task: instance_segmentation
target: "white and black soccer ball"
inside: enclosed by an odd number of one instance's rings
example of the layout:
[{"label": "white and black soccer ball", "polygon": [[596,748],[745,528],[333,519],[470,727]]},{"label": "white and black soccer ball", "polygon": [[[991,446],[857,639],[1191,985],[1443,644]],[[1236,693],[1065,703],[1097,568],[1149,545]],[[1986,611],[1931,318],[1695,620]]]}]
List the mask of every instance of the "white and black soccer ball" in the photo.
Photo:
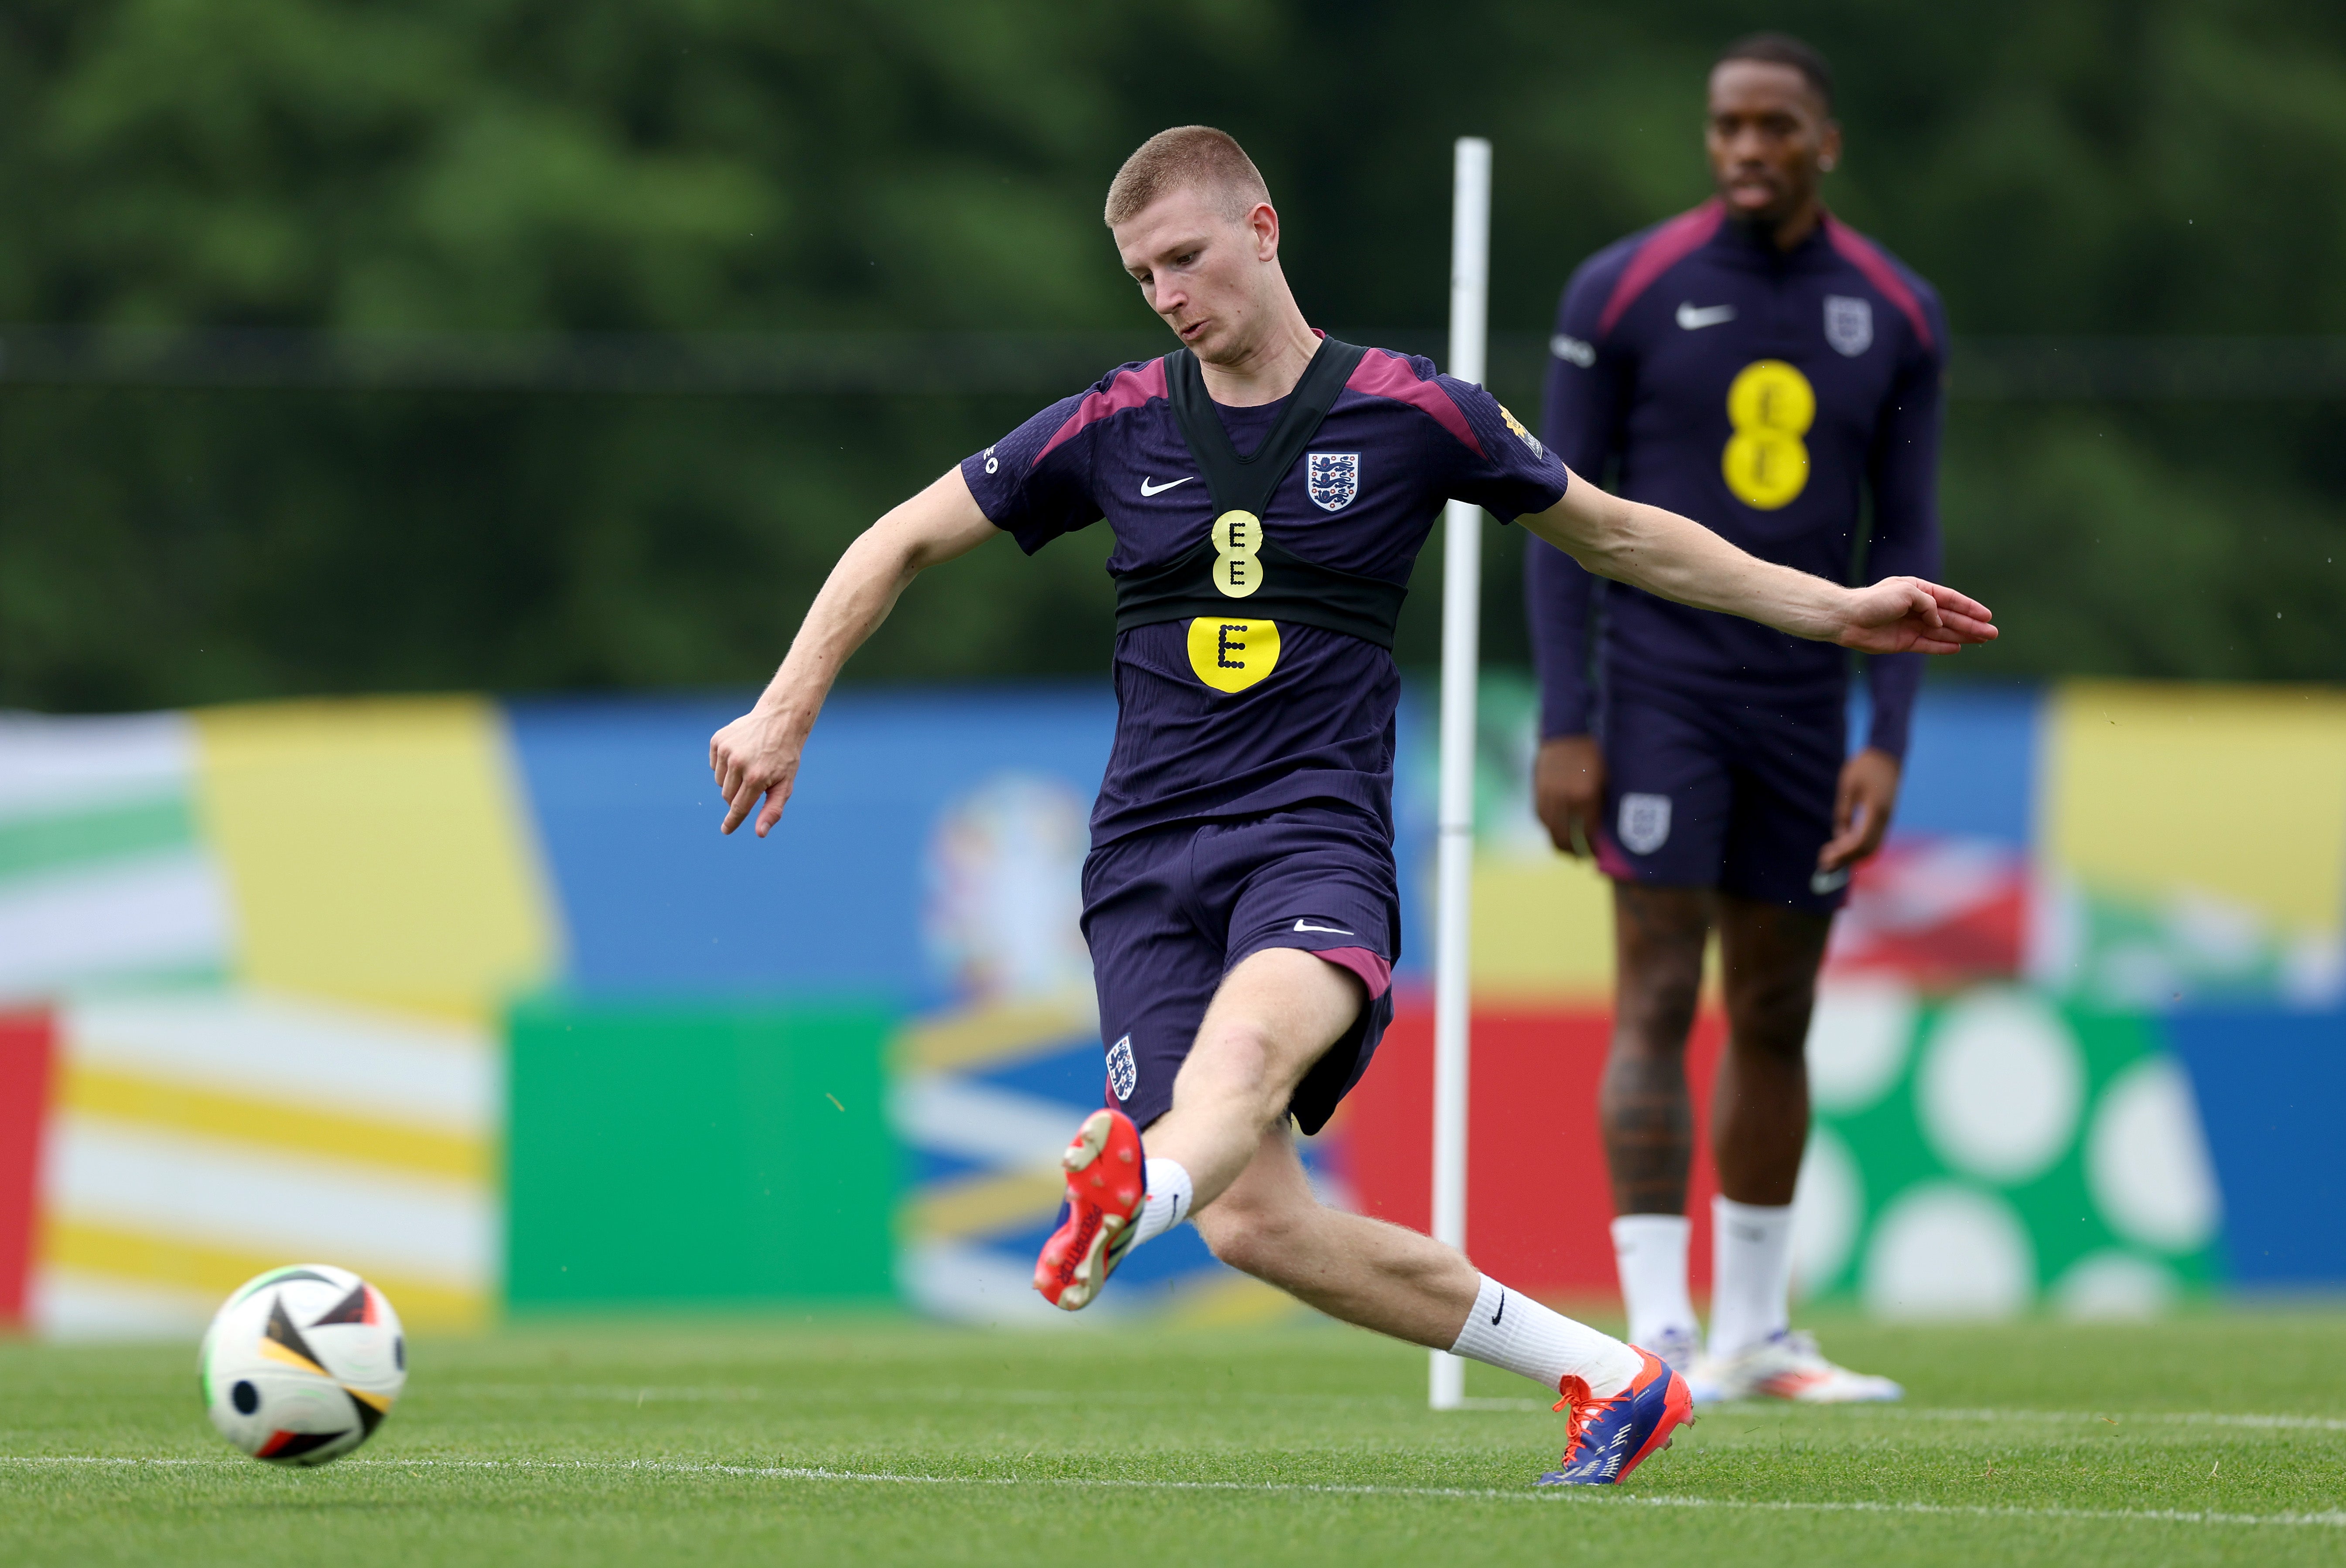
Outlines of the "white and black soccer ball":
[{"label": "white and black soccer ball", "polygon": [[307,1466],[321,1464],[350,1452],[373,1434],[404,1386],[405,1348],[401,1322],[386,1298],[357,1275],[333,1266],[309,1264],[272,1269],[240,1287],[211,1321],[199,1350],[199,1376],[208,1415],[217,1430],[240,1451],[267,1461]]}]

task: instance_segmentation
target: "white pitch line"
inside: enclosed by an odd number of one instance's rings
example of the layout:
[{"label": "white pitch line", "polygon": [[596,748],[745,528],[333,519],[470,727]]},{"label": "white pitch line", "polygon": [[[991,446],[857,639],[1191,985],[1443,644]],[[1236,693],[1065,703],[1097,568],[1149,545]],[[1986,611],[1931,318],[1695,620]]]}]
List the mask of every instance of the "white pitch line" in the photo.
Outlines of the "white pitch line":
[{"label": "white pitch line", "polygon": [[[1102,1398],[1066,1390],[944,1387],[895,1390],[776,1390],[759,1386],[459,1384],[434,1391],[444,1398],[559,1398],[624,1402],[778,1400],[803,1402],[943,1402],[1054,1404]],[[1749,1401],[1713,1409],[1738,1416],[1829,1410],[1877,1418],[1974,1423],[2092,1423],[2346,1431],[2346,1419],[2262,1413],[2208,1412],[2101,1412],[1953,1408],[1914,1408],[1882,1403],[1818,1406]],[[1417,1405],[1414,1401],[1382,1396],[1242,1393],[1216,1396],[1272,1404],[1327,1403],[1360,1406]],[[1545,1413],[1551,1401],[1524,1398],[1468,1398],[1462,1402],[1466,1411]],[[1119,1404],[1188,1403],[1188,1394],[1107,1395]]]},{"label": "white pitch line", "polygon": [[[1745,1401],[1705,1408],[1705,1414],[1765,1415],[1827,1410],[1893,1420],[1921,1420],[1986,1424],[2003,1422],[2143,1424],[2168,1426],[2209,1426],[2250,1429],[2346,1431],[2346,1419],[2258,1413],[2208,1412],[2103,1412],[1955,1408],[1909,1408],[1894,1403],[1861,1402],[1839,1405],[1803,1405],[1774,1401]],[[1470,1398],[1463,1402],[1466,1410],[1544,1412],[1551,1408],[1547,1400],[1509,1398]]]},{"label": "white pitch line", "polygon": [[2108,1422],[2114,1424],[2142,1423],[2172,1426],[2211,1426],[2241,1428],[2346,1431],[2346,1419],[2258,1413],[2205,1412],[2095,1412],[1943,1409],[1901,1409],[1893,1405],[1851,1407],[1890,1417],[1954,1421]]},{"label": "white pitch line", "polygon": [[[548,1398],[631,1402],[782,1400],[788,1402],[943,1402],[1054,1404],[1104,1398],[1068,1390],[942,1387],[890,1390],[775,1389],[756,1385],[617,1385],[454,1384],[433,1391],[440,1398],[540,1399]],[[1829,1410],[1883,1419],[1974,1422],[2096,1423],[2346,1431],[2346,1419],[2265,1413],[2082,1411],[1907,1407],[1889,1402],[1827,1406],[1748,1401],[1711,1409],[1738,1416]],[[1418,1406],[1418,1401],[1393,1397],[1330,1394],[1224,1393],[1216,1398],[1276,1404],[1326,1403],[1356,1406]],[[1474,1397],[1462,1401],[1468,1411],[1545,1413],[1552,1402],[1530,1398]],[[1189,1395],[1169,1390],[1162,1394],[1109,1395],[1105,1398],[1120,1404],[1189,1403]]]},{"label": "white pitch line", "polygon": [[1075,1390],[972,1390],[948,1386],[896,1390],[861,1390],[850,1388],[804,1390],[770,1388],[755,1385],[608,1385],[455,1384],[433,1390],[436,1397],[453,1399],[566,1399],[585,1401],[646,1402],[696,1401],[739,1402],[770,1399],[799,1403],[967,1402],[1047,1405],[1095,1399]]},{"label": "white pitch line", "polygon": [[[1762,1500],[1596,1492],[1586,1489],[1519,1490],[1104,1478],[964,1477],[841,1471],[820,1467],[750,1466],[653,1461],[389,1459],[345,1460],[342,1469],[432,1469],[544,1471],[627,1472],[896,1485],[1220,1492],[1414,1498],[1574,1505],[1710,1509],[1758,1512],[1902,1514],[1957,1517],[2217,1525],[2346,1528],[2346,1510],[2306,1513],[2246,1514],[2180,1510],[2103,1510],[2076,1508],[1936,1504],[1911,1502]],[[236,1467],[236,1461],[92,1456],[0,1456],[0,1464]]]}]

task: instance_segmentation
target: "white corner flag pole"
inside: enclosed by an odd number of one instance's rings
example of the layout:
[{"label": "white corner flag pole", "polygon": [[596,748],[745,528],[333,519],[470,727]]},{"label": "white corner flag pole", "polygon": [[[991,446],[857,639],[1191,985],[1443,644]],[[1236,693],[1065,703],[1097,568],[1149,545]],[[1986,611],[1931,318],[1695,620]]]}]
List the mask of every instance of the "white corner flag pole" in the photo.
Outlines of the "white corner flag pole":
[{"label": "white corner flag pole", "polygon": [[[1469,941],[1478,667],[1481,510],[1454,498],[1446,506],[1439,739],[1438,850],[1434,965],[1435,1064],[1432,1230],[1435,1239],[1463,1249],[1466,1237],[1467,1094],[1470,1015]],[[1455,144],[1448,374],[1479,384],[1485,379],[1486,308],[1492,147],[1485,138],[1462,137]],[[1430,1402],[1434,1410],[1463,1408],[1464,1362],[1443,1349],[1431,1352]]]}]

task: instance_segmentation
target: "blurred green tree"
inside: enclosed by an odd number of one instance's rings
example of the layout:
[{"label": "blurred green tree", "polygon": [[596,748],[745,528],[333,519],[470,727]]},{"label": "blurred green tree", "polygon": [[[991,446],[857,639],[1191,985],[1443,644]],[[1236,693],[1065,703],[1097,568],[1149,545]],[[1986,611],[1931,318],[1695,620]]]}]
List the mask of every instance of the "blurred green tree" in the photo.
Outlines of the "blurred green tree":
[{"label": "blurred green tree", "polygon": [[[1936,281],[1964,335],[2346,334],[2346,11],[2296,0],[1990,1],[1948,11],[1796,0],[1759,15],[1725,0],[1665,0],[1645,6],[1178,0],[1144,14],[1095,0],[654,5],[615,0],[19,0],[0,20],[0,320],[33,323],[471,332],[1151,330],[1096,221],[1101,193],[1125,152],[1161,126],[1201,119],[1233,130],[1260,160],[1287,218],[1289,265],[1314,317],[1342,329],[1439,330],[1444,303],[1449,138],[1474,131],[1498,144],[1494,325],[1542,332],[1565,275],[1591,249],[1699,199],[1701,76],[1718,45],[1762,20],[1808,35],[1835,59],[1851,148],[1833,203]],[[749,682],[771,667],[831,556],[875,512],[1032,410],[1025,397],[82,386],[0,380],[0,702],[99,708],[322,690]],[[1964,666],[1980,673],[2346,677],[2346,618],[2338,616],[2346,455],[2336,401],[2239,401],[1954,405],[1946,489],[1951,576],[2003,609],[2009,640]],[[926,585],[855,667],[862,678],[1097,670],[1108,650],[1102,539],[1077,539],[1025,563],[1005,544]],[[1501,539],[1490,581],[1493,657],[1521,657],[1513,539]],[[1431,558],[1402,635],[1405,658],[1433,657]]]}]

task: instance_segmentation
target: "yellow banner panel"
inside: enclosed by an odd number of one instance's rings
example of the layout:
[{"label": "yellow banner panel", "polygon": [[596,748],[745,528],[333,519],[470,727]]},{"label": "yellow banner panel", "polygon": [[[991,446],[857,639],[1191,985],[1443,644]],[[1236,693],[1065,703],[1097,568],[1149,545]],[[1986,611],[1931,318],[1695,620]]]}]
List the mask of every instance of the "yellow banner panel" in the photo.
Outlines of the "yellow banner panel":
[{"label": "yellow banner panel", "polygon": [[430,1176],[487,1184],[495,1174],[495,1149],[486,1138],[327,1110],[289,1100],[273,1100],[88,1065],[69,1058],[61,1064],[55,1103],[64,1109],[151,1127]]},{"label": "yellow banner panel", "polygon": [[198,713],[199,813],[209,840],[227,869],[238,929],[238,975],[249,983],[455,1017],[480,1019],[512,993],[544,982],[557,962],[557,928],[500,715],[488,702],[472,698],[402,698],[241,706]]},{"label": "yellow banner panel", "polygon": [[1492,855],[1478,857],[1473,871],[1471,984],[1477,1000],[1522,1003],[1609,1002],[1614,983],[1614,942],[1610,883],[1587,862],[1557,855],[1538,859]]},{"label": "yellow banner panel", "polygon": [[[43,1227],[42,1254],[46,1265],[131,1284],[168,1287],[220,1298],[254,1276],[298,1259],[278,1254],[208,1245],[173,1237],[69,1220],[51,1220]],[[483,1293],[370,1271],[366,1277],[391,1299],[408,1329],[477,1329],[486,1322],[490,1306]]]},{"label": "yellow banner panel", "polygon": [[2063,685],[2053,699],[2045,784],[2045,848],[2052,862],[2093,890],[2156,900],[2194,891],[2252,909],[2280,926],[2309,933],[2335,932],[2346,912],[2346,692],[2331,687],[2227,687],[2082,681]]}]

